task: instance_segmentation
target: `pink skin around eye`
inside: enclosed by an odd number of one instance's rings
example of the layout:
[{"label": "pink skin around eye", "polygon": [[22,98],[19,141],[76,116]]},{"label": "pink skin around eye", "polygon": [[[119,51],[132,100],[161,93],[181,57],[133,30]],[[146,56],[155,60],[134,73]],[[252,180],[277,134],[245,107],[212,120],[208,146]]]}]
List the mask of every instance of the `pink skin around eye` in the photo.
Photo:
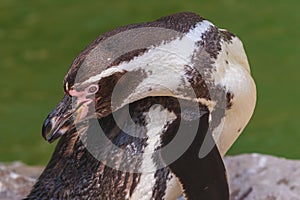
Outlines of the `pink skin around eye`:
[{"label": "pink skin around eye", "polygon": [[86,91],[79,91],[79,92],[74,89],[68,91],[69,95],[76,97],[77,97],[77,103],[76,107],[77,106],[81,105],[80,106],[79,110],[80,108],[79,116],[76,117],[75,121],[80,121],[85,117],[87,116],[89,108],[88,107],[88,103],[89,105],[92,101],[92,99],[91,98],[87,98],[88,95],[91,95]]}]

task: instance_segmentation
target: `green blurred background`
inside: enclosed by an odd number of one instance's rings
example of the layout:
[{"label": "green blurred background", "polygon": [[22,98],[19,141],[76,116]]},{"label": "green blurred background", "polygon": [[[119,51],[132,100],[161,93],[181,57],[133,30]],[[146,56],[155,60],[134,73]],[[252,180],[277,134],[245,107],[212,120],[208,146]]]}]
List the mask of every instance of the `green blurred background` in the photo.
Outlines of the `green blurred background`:
[{"label": "green blurred background", "polygon": [[165,15],[181,11],[193,11],[205,17],[220,27],[225,28],[238,35],[244,43],[257,85],[258,91],[258,101],[255,113],[249,125],[228,153],[233,154],[256,152],[270,154],[291,158],[300,159],[300,128],[299,124],[300,98],[300,64],[299,60],[300,46],[300,0],[294,0],[189,0],[153,0],[149,1],[135,0],[130,1],[120,0],[72,0],[18,0],[0,0],[0,109],[0,162],[6,162],[20,160],[29,164],[45,165],[49,159],[55,146],[44,141],[41,136],[41,127],[44,119],[59,101],[63,94],[62,80],[72,61],[84,47],[100,34],[107,31],[126,24],[153,20]]}]

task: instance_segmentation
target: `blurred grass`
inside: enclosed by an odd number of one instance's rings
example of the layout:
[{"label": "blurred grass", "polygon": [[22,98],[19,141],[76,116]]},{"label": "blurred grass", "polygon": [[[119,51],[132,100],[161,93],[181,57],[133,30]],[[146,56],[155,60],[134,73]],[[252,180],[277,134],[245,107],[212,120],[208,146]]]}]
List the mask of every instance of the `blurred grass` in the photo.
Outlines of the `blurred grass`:
[{"label": "blurred grass", "polygon": [[41,126],[44,119],[49,112],[58,102],[62,96],[63,92],[62,80],[71,62],[84,47],[100,34],[118,26],[145,21],[150,21],[162,16],[181,11],[193,11],[210,20],[220,27],[225,28],[235,33],[243,40],[258,88],[258,101],[255,113],[249,125],[232,148],[229,153],[234,154],[253,152],[265,153],[293,158],[300,158],[300,130],[299,126],[300,96],[300,64],[299,60],[300,46],[300,16],[299,12],[300,0],[255,0],[249,1],[239,0],[157,0],[147,1],[137,0],[125,1],[121,0],[111,1],[105,0],[101,1],[91,0],[82,1],[76,0],[29,0],[25,1],[9,0],[0,0],[0,122],[0,161],[10,161],[19,160],[31,164],[46,164],[50,157],[55,144],[49,145],[41,138]]}]

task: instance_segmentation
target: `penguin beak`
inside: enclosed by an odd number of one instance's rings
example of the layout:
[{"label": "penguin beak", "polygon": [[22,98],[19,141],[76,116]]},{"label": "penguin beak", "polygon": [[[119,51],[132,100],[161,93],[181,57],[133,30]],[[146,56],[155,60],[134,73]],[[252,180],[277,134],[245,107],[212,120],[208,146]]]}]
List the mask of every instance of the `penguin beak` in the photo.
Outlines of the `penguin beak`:
[{"label": "penguin beak", "polygon": [[[71,129],[70,127],[74,125],[83,121],[89,117],[94,116],[92,111],[90,114],[90,106],[93,106],[94,98],[93,93],[88,93],[90,92],[84,90],[79,92],[73,89],[68,91],[60,102],[53,111],[49,114],[44,122],[42,129],[42,137],[50,143],[54,141],[61,136]],[[93,84],[92,87],[96,87]],[[96,92],[99,89],[97,88]]]},{"label": "penguin beak", "polygon": [[63,99],[61,101],[56,107],[47,117],[44,122],[42,129],[42,135],[46,141],[47,140],[50,144],[66,132],[70,127],[72,125],[74,113],[78,110],[76,107],[72,106],[72,99],[69,95],[65,95]]}]

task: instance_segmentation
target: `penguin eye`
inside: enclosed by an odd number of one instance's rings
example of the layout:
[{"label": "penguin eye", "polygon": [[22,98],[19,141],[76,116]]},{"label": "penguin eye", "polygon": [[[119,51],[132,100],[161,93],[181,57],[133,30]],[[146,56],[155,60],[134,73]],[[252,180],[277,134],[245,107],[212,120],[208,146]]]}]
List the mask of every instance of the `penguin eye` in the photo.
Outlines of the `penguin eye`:
[{"label": "penguin eye", "polygon": [[89,92],[87,93],[94,94],[98,91],[99,87],[98,85],[90,85],[87,90]]}]

